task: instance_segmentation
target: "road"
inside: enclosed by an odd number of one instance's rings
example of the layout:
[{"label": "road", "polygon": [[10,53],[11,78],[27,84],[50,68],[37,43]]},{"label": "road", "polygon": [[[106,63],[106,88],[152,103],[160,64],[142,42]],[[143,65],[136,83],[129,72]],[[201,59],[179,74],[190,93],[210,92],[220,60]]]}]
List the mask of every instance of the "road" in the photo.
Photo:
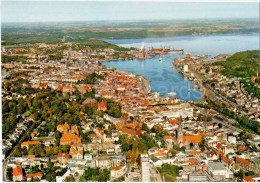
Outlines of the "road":
[{"label": "road", "polygon": [[236,131],[240,133],[241,132],[242,132],[244,131],[233,126],[226,121],[221,121],[213,117],[213,122],[222,124],[224,126],[227,128],[231,129],[232,131]]},{"label": "road", "polygon": [[[7,176],[6,178],[7,168],[7,161],[9,157],[12,153],[14,150],[16,146],[20,145],[21,141],[24,136],[25,134],[26,136],[26,132],[24,132],[24,134],[19,138],[18,142],[11,150],[7,157],[6,157],[4,162],[3,163],[3,179],[4,183],[6,181],[8,181]],[[37,125],[36,123],[36,127],[32,124],[26,131],[29,132],[31,132],[40,125],[42,123],[40,123]],[[35,123],[37,122],[32,122]]]},{"label": "road", "polygon": [[3,182],[9,181],[8,180],[6,174],[7,176],[7,159],[5,159],[3,163]]},{"label": "road", "polygon": [[[162,179],[160,174],[156,167],[152,164],[150,164],[150,174],[152,179],[153,177],[154,181],[155,182],[162,182]],[[152,180],[151,178],[150,180]]]}]

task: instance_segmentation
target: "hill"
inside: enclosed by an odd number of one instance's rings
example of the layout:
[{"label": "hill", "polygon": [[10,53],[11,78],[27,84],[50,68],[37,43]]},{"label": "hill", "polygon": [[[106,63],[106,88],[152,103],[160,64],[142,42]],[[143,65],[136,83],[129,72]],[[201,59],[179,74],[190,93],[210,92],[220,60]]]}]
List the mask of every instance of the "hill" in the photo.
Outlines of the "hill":
[{"label": "hill", "polygon": [[216,65],[220,65],[223,67],[221,71],[222,74],[227,76],[230,77],[236,77],[249,78],[253,76],[256,76],[257,72],[257,67],[260,71],[260,65],[259,50],[252,50],[248,51],[238,52],[228,58],[224,61],[217,62],[213,63]]}]

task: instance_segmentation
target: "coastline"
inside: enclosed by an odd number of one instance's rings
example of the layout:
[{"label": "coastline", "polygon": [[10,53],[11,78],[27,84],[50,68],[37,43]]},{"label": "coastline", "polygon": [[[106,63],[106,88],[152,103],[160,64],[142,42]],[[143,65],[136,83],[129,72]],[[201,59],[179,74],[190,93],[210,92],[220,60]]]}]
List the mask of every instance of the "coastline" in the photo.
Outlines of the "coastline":
[{"label": "coastline", "polygon": [[192,73],[197,77],[194,77],[200,80],[202,80],[202,79],[197,72],[193,69],[189,63],[185,63],[189,66],[189,69],[190,71],[186,73],[179,67],[174,65],[174,66],[181,75],[185,78],[185,77],[196,85],[200,86],[199,87],[199,90],[201,94],[200,100],[199,100],[195,102],[203,101],[203,100],[205,96],[205,88],[203,84],[201,83],[203,82],[197,81],[196,81],[190,77],[190,73]]}]

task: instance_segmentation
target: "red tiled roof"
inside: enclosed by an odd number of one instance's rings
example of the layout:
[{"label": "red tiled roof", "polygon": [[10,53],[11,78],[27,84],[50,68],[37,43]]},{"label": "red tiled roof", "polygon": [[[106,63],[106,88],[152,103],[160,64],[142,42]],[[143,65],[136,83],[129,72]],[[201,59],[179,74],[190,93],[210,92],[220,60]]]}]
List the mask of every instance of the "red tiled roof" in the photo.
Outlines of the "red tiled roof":
[{"label": "red tiled roof", "polygon": [[190,158],[188,162],[189,162],[190,165],[198,165],[198,163],[196,159],[197,158]]},{"label": "red tiled roof", "polygon": [[73,144],[77,145],[81,145],[81,138],[80,140],[79,136],[72,134],[63,134],[63,135],[60,139],[60,144],[63,145],[69,145]]},{"label": "red tiled roof", "polygon": [[47,86],[49,84],[47,83],[40,83],[39,86],[41,88],[43,88]]},{"label": "red tiled roof", "polygon": [[223,156],[224,154],[219,148],[217,152],[215,153],[218,155],[219,155]]},{"label": "red tiled roof", "polygon": [[165,135],[164,138],[166,140],[176,140],[176,137]]},{"label": "red tiled roof", "polygon": [[187,142],[191,143],[200,143],[202,139],[201,136],[202,135],[184,135],[183,138],[183,142],[189,141]]},{"label": "red tiled roof", "polygon": [[244,164],[248,166],[249,166],[251,162],[242,158],[238,157],[236,157],[236,161],[239,163]]},{"label": "red tiled roof", "polygon": [[249,182],[256,182],[256,180],[252,179],[252,178],[245,175],[244,174],[243,179],[244,181]]},{"label": "red tiled roof", "polygon": [[190,151],[189,154],[191,155],[195,155],[203,153],[200,151],[197,151],[193,150],[195,151]]},{"label": "red tiled roof", "polygon": [[178,125],[179,124],[179,120],[177,119],[169,119],[168,122],[173,125]]},{"label": "red tiled roof", "polygon": [[26,177],[27,178],[29,178],[40,177],[40,178],[44,175],[40,172],[36,172],[38,173],[31,174],[27,174]]},{"label": "red tiled roof", "polygon": [[216,114],[215,113],[214,111],[210,110],[207,112],[212,115]]},{"label": "red tiled roof", "polygon": [[21,167],[16,167],[12,169],[13,176],[18,176],[23,175],[23,171]]},{"label": "red tiled roof", "polygon": [[245,146],[239,145],[241,146],[237,146],[237,150],[240,151],[247,151],[249,148],[246,146]]},{"label": "red tiled roof", "polygon": [[22,147],[27,147],[31,145],[38,145],[42,144],[38,141],[26,141],[22,143],[21,146]]},{"label": "red tiled roof", "polygon": [[227,158],[226,156],[222,156],[223,161],[228,164],[231,164],[232,162],[232,160]]},{"label": "red tiled roof", "polygon": [[116,171],[122,169],[124,167],[122,165],[118,165],[120,166],[112,167],[111,170]]},{"label": "red tiled roof", "polygon": [[219,149],[223,147],[222,144],[219,143],[215,146]]},{"label": "red tiled roof", "polygon": [[83,155],[83,150],[78,150],[71,146],[70,150],[70,154],[73,156],[74,155],[80,154]]},{"label": "red tiled roof", "polygon": [[70,158],[70,155],[66,153],[58,153],[57,157],[64,157],[68,159]]}]

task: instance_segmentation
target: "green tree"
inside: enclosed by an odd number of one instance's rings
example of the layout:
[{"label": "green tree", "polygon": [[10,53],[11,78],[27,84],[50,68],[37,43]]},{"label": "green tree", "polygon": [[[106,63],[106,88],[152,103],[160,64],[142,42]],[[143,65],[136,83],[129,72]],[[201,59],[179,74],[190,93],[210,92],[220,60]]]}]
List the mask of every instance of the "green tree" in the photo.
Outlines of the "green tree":
[{"label": "green tree", "polygon": [[49,182],[55,182],[56,181],[56,177],[54,173],[55,172],[50,172],[52,173],[48,173],[46,176],[46,180]]},{"label": "green tree", "polygon": [[64,181],[67,182],[75,182],[75,178],[72,176],[67,176]]}]

